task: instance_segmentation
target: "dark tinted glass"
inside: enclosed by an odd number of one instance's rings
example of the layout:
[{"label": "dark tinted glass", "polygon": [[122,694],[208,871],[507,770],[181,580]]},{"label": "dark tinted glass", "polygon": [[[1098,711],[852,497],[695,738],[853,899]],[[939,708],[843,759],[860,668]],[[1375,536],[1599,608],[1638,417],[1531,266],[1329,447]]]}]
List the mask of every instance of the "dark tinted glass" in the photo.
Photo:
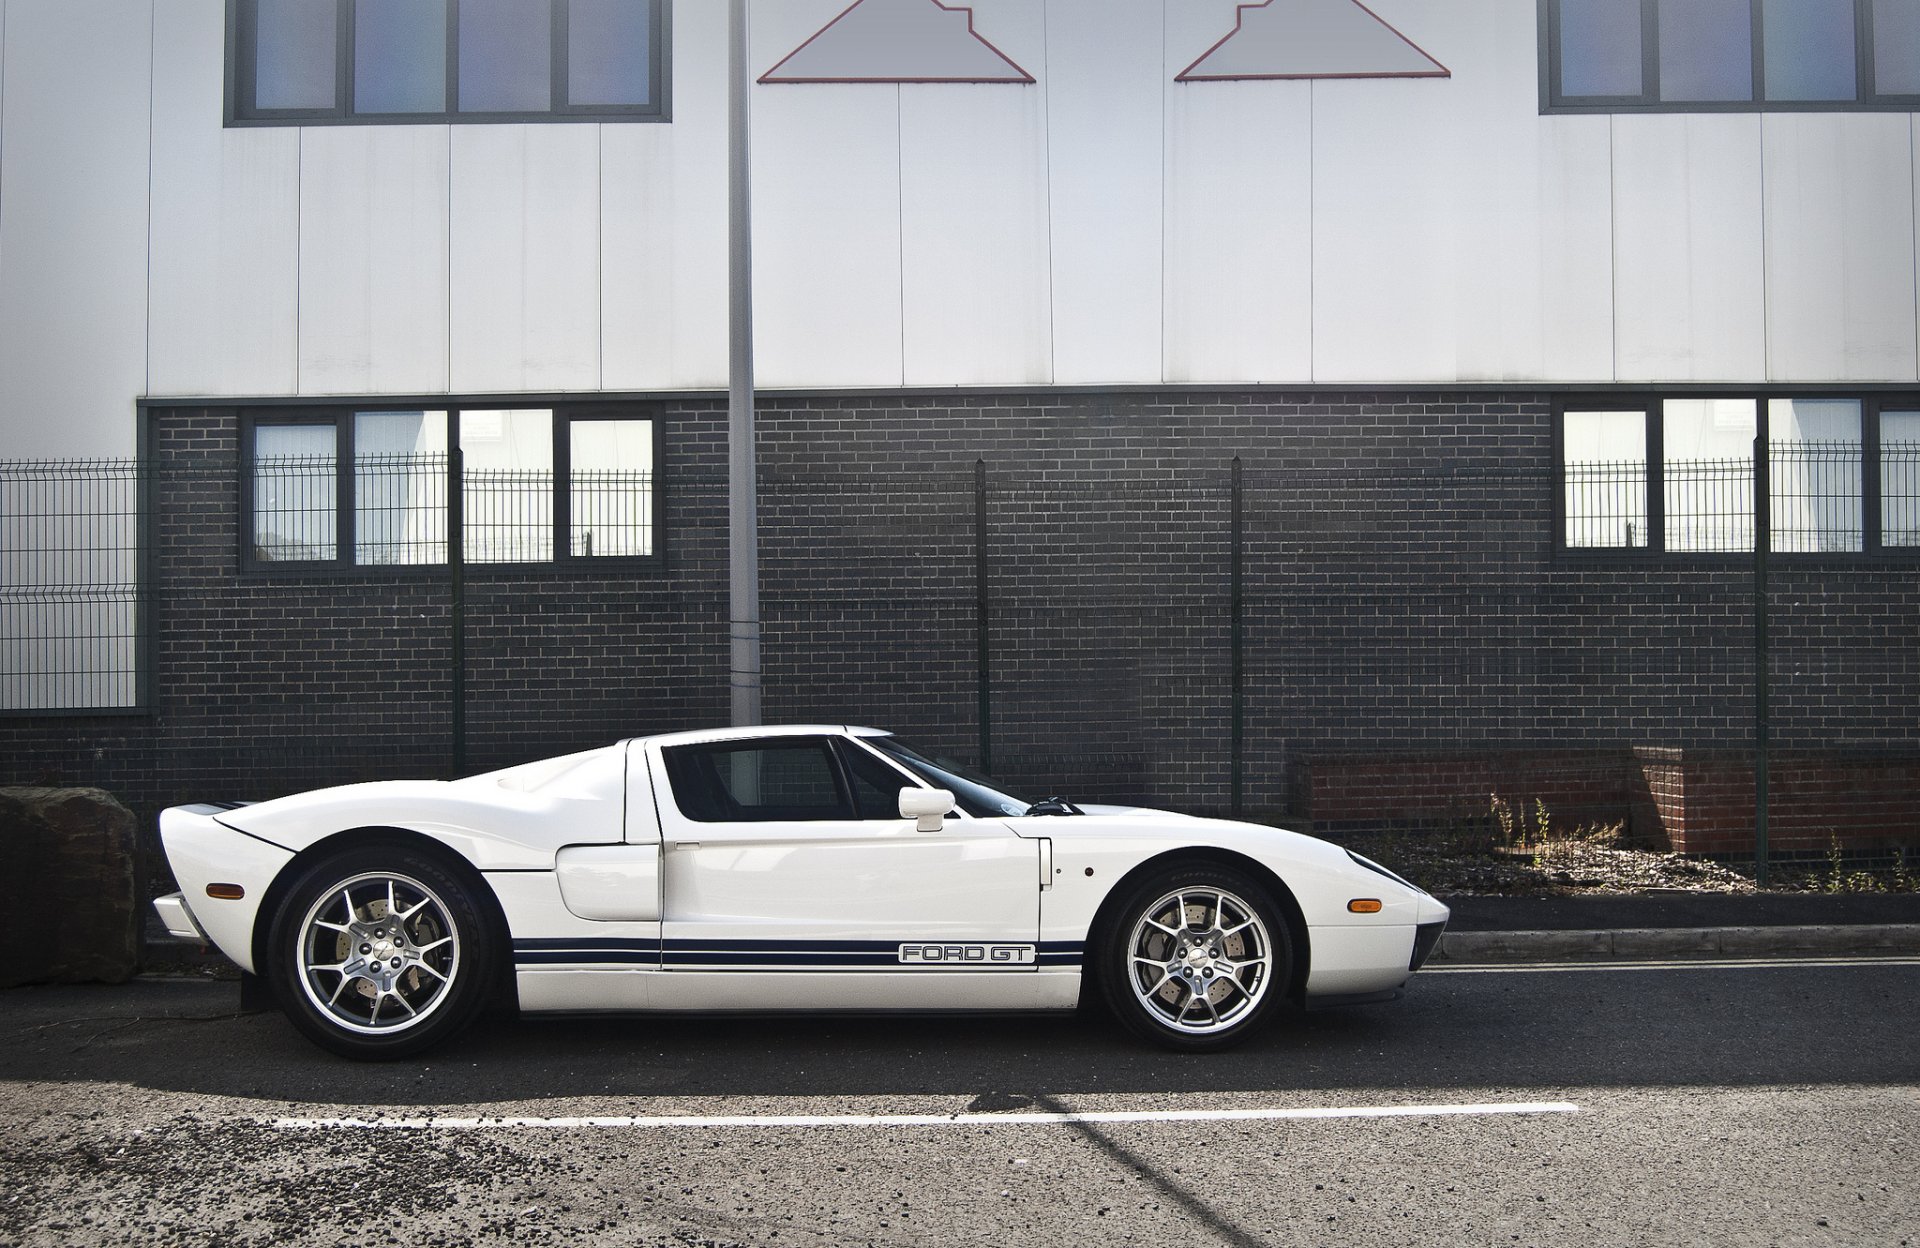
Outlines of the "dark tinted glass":
[{"label": "dark tinted glass", "polygon": [[567,99],[571,105],[647,105],[651,100],[652,5],[649,0],[573,0],[569,6]]},{"label": "dark tinted glass", "polygon": [[543,112],[551,110],[552,10],[550,0],[463,0],[459,7],[459,69],[458,82],[459,110],[465,112]]},{"label": "dark tinted glass", "polygon": [[354,34],[354,111],[361,113],[443,113],[446,107],[446,36],[447,0],[356,0]]},{"label": "dark tinted glass", "polygon": [[1920,95],[1920,0],[1874,0],[1872,11],[1874,84],[1878,95]]},{"label": "dark tinted glass", "polygon": [[974,817],[1021,816],[1033,804],[1028,799],[1007,793],[997,782],[953,760],[921,754],[893,736],[865,738],[866,744],[884,753],[934,787],[952,791],[961,810]]},{"label": "dark tinted glass", "polygon": [[1853,0],[1763,0],[1765,97],[1778,101],[1818,101],[1851,100],[1857,97],[1857,57]]},{"label": "dark tinted glass", "polygon": [[1687,102],[1746,101],[1753,99],[1753,47],[1750,0],[1666,0],[1659,9],[1660,96],[1663,100]]},{"label": "dark tinted glass", "polygon": [[256,0],[255,15],[254,68],[256,108],[267,110],[300,109],[332,109],[336,106],[337,8],[330,0]]},{"label": "dark tinted glass", "polygon": [[899,819],[899,794],[901,789],[915,787],[911,779],[861,748],[842,745],[842,752],[852,775],[855,798],[861,819]]},{"label": "dark tinted glass", "polygon": [[841,797],[832,760],[826,743],[801,739],[791,742],[757,742],[675,747],[662,751],[676,806],[691,820],[711,822],[819,820],[851,819],[852,813]]},{"label": "dark tinted glass", "polygon": [[1561,94],[1567,97],[1613,97],[1638,95],[1643,91],[1641,9],[1639,0],[1562,0],[1559,9],[1559,55]]}]

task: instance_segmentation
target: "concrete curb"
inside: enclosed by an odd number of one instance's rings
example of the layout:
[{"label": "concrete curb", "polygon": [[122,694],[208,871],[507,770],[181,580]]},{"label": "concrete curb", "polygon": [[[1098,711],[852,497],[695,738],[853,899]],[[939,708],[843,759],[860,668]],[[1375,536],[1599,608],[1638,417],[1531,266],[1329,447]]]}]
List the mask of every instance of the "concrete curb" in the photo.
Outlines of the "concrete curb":
[{"label": "concrete curb", "polygon": [[1894,924],[1544,931],[1447,932],[1432,960],[1434,964],[1625,960],[1725,956],[1756,957],[1819,954],[1920,954],[1920,924]]}]

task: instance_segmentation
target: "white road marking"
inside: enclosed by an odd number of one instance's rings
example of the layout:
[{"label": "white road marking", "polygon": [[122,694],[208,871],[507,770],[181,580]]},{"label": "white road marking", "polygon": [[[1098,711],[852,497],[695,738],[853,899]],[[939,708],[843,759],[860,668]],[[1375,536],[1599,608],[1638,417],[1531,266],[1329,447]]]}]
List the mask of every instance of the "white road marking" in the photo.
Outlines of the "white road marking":
[{"label": "white road marking", "polygon": [[1527,973],[1572,971],[1639,971],[1685,969],[1708,970],[1786,968],[1820,968],[1920,966],[1920,958],[1863,955],[1844,958],[1818,958],[1717,959],[1705,958],[1654,960],[1606,959],[1558,962],[1467,964],[1427,964],[1419,975],[1443,974]]},{"label": "white road marking", "polygon": [[945,1114],[801,1115],[716,1115],[534,1117],[282,1118],[270,1120],[275,1128],[286,1130],[338,1129],[389,1130],[474,1130],[508,1128],[563,1129],[847,1127],[919,1127],[1004,1125],[1103,1124],[1381,1118],[1451,1116],[1566,1114],[1579,1113],[1579,1106],[1565,1101],[1450,1105],[1060,1112],[961,1112]]}]

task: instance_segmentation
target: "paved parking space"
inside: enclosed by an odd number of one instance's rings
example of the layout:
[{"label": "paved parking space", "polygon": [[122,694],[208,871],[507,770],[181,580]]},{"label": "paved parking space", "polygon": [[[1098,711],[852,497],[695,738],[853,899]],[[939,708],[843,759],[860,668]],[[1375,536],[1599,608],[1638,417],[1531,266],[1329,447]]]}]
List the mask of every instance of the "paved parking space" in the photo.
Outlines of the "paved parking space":
[{"label": "paved parking space", "polygon": [[[1920,965],[1828,963],[1423,975],[1397,1004],[1292,1018],[1242,1050],[1198,1059],[1141,1049],[1096,1019],[603,1019],[492,1023],[417,1063],[356,1066],[311,1049],[276,1015],[235,1016],[233,985],[182,982],[8,992],[0,1036],[0,1117],[9,1187],[0,1200],[0,1241],[11,1243],[525,1242],[641,1244],[1056,1244],[1091,1237],[1122,1243],[1919,1244],[1920,1201],[1910,1180],[1920,1140]],[[330,1119],[407,1121],[405,1130],[312,1124]]]}]

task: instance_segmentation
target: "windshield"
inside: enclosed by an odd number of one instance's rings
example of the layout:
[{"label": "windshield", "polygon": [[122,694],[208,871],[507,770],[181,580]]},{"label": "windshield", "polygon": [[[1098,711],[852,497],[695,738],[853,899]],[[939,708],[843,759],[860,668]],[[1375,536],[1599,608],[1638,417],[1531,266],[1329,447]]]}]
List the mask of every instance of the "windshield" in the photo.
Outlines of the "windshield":
[{"label": "windshield", "polygon": [[997,782],[950,759],[928,757],[913,749],[894,736],[860,737],[862,743],[877,749],[934,786],[952,791],[959,807],[972,817],[1017,817],[1025,815],[1032,803],[1026,799],[1008,793]]}]

